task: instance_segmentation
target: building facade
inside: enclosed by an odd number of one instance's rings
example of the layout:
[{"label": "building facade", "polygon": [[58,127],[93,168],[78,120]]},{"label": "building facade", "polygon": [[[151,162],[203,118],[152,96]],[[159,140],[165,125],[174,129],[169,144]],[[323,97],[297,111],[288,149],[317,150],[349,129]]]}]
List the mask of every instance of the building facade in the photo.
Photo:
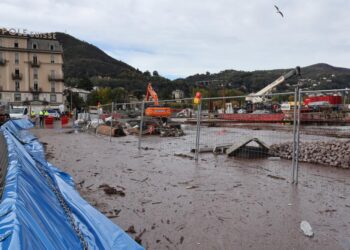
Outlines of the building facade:
[{"label": "building facade", "polygon": [[28,35],[17,33],[13,34],[4,30],[0,29],[0,102],[3,104],[11,104],[15,106],[23,105],[40,108],[44,107],[49,108],[55,108],[64,103],[63,102],[64,79],[63,74],[63,52],[62,47],[56,39],[54,35],[47,36],[39,35]]},{"label": "building facade", "polygon": [[172,98],[177,100],[185,98],[184,97],[184,92],[181,90],[177,89],[173,91],[172,92]]}]

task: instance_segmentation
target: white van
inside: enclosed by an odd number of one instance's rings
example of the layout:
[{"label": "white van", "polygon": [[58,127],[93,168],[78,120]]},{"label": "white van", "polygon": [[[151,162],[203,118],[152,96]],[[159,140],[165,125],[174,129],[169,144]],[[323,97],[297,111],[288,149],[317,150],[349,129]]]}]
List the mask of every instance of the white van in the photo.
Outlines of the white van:
[{"label": "white van", "polygon": [[10,107],[10,114],[9,114],[11,119],[28,119],[28,108],[25,106],[14,106]]}]

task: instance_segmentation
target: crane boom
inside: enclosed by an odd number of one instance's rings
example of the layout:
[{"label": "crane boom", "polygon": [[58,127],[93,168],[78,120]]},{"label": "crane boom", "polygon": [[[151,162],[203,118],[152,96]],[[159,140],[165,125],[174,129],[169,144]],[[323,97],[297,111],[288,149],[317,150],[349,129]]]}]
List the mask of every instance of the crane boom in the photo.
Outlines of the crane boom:
[{"label": "crane boom", "polygon": [[159,105],[158,101],[158,97],[157,94],[154,90],[151,85],[151,83],[148,83],[146,97],[146,101],[150,101],[149,100],[151,96],[153,100],[155,105],[157,106]]},{"label": "crane boom", "polygon": [[287,80],[288,79],[296,75],[300,75],[300,68],[298,65],[296,68],[279,77],[279,78],[274,81],[259,91],[255,93],[253,93],[246,97],[246,101],[250,101],[253,103],[258,103],[263,101],[263,98],[261,97],[270,92],[276,87]]}]

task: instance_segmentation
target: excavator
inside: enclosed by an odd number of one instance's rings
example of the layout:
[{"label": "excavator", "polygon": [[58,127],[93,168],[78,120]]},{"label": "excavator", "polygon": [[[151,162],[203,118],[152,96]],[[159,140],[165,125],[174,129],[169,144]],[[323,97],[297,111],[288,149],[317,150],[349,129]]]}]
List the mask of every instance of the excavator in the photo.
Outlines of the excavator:
[{"label": "excavator", "polygon": [[146,99],[147,103],[152,98],[154,105],[152,106],[147,107],[145,110],[145,114],[146,116],[163,118],[167,118],[171,116],[172,112],[170,107],[164,107],[159,105],[158,98],[157,94],[152,87],[151,83],[149,83],[147,87]]}]

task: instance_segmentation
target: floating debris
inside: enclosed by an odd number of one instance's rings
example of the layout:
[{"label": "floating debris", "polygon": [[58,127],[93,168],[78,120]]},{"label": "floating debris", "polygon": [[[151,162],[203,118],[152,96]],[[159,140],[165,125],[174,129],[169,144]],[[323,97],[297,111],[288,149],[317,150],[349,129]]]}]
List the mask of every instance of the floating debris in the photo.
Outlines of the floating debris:
[{"label": "floating debris", "polygon": [[314,234],[312,230],[312,228],[310,224],[306,221],[302,221],[300,225],[300,227],[304,234],[305,235],[309,237],[312,237]]}]

